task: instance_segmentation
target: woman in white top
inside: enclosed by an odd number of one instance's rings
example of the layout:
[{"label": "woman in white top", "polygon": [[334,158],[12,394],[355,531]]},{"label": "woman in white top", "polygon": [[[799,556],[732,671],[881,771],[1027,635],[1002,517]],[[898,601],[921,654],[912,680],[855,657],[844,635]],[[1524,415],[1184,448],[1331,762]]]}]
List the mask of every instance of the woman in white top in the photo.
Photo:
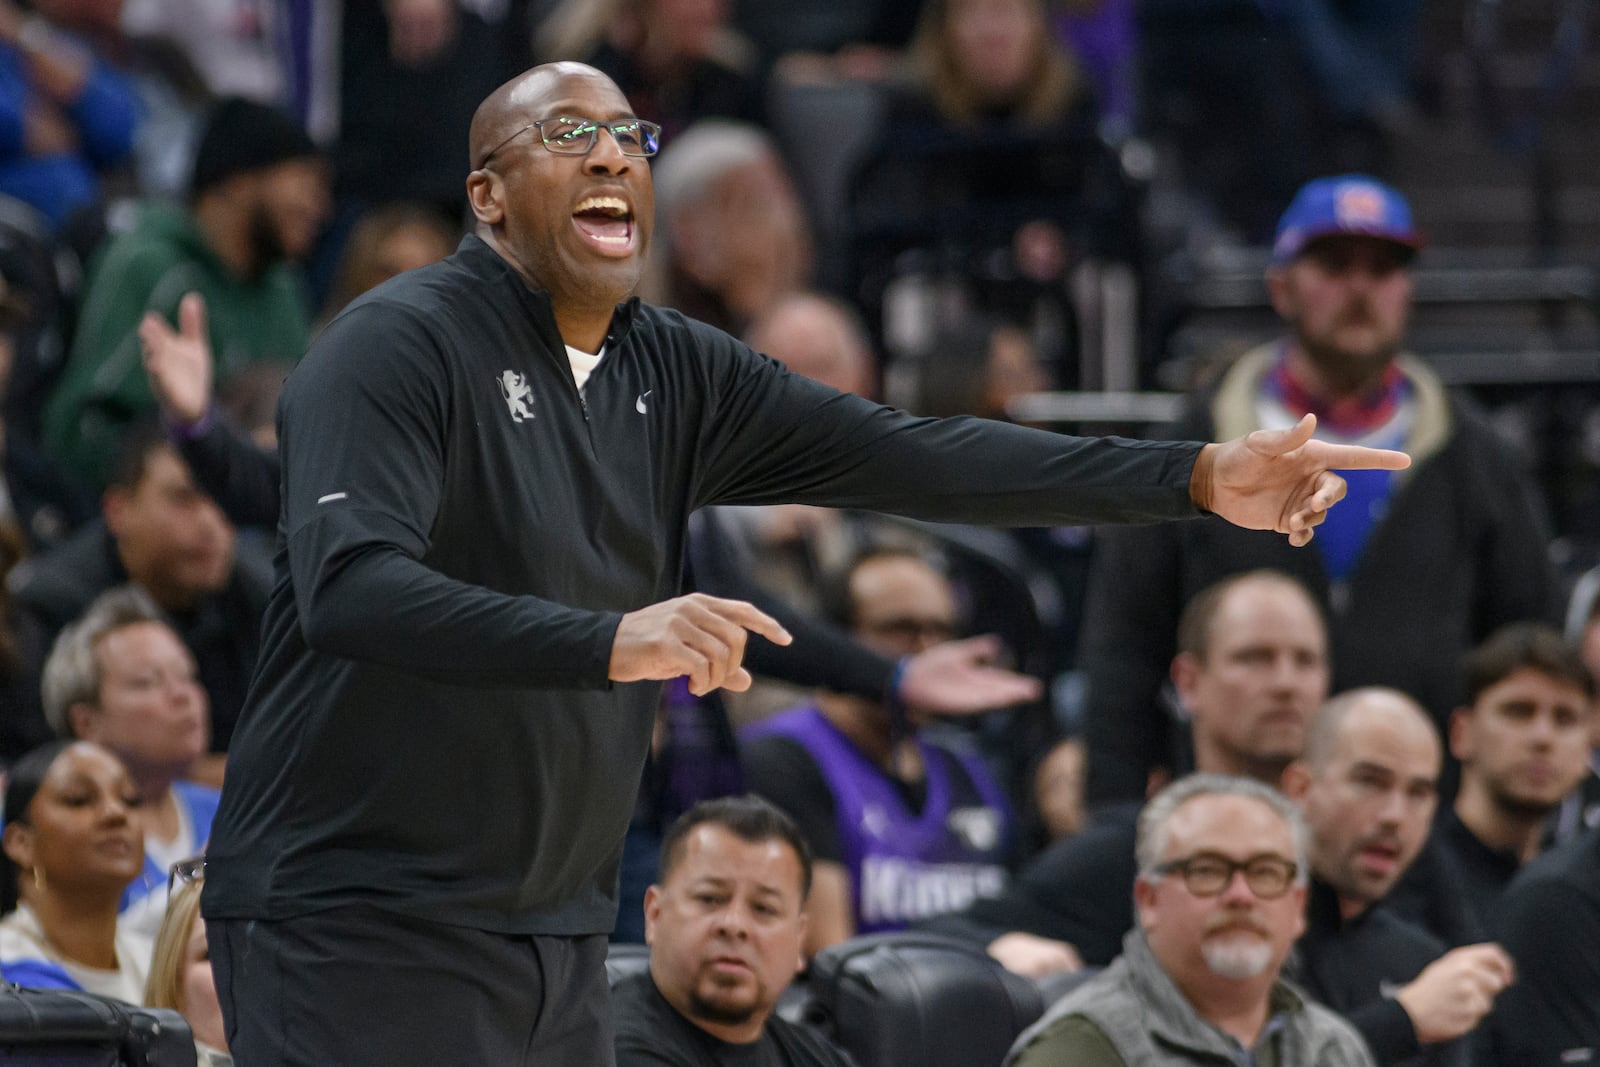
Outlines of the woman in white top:
[{"label": "woman in white top", "polygon": [[143,832],[138,815],[140,795],[122,764],[111,752],[93,743],[57,741],[33,750],[8,770],[5,794],[6,823],[0,840],[0,977],[26,987],[78,989],[138,1004],[142,1001],[151,952],[151,942],[118,928],[118,911],[122,893],[144,864]]}]

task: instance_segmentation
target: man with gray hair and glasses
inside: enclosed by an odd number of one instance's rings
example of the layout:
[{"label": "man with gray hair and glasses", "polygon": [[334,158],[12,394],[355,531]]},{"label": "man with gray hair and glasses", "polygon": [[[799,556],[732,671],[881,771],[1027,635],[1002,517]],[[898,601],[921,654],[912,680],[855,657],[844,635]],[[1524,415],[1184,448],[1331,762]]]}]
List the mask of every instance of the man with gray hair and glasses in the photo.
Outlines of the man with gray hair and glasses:
[{"label": "man with gray hair and glasses", "polygon": [[1162,790],[1139,814],[1136,849],[1139,871],[1133,890],[1139,925],[1125,937],[1123,954],[1102,973],[1064,997],[1016,1042],[1006,1066],[1142,1067],[1146,1065],[1235,1063],[1248,1067],[1370,1067],[1373,1060],[1353,1027],[1279,978],[1279,971],[1303,928],[1308,874],[1308,833],[1296,807],[1273,788],[1248,778],[1195,773]]}]

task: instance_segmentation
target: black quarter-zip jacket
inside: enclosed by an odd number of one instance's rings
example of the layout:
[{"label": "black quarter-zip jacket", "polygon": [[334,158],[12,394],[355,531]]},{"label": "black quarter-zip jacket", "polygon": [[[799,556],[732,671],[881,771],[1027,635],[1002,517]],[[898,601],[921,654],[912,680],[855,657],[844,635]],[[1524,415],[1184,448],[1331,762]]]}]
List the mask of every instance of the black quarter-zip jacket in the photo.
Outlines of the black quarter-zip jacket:
[{"label": "black quarter-zip jacket", "polygon": [[648,745],[659,684],[608,682],[611,647],[621,615],[678,594],[687,516],[700,505],[794,502],[891,511],[931,520],[1020,525],[1162,520],[1195,514],[1186,487],[1200,444],[1079,439],[973,419],[921,420],[794,375],[718,330],[633,300],[617,308],[604,357],[579,395],[546,294],[531,290],[494,250],[470,235],[447,261],[399,277],[361,298],[325,329],[287,382],[278,417],[284,481],[275,576],[257,672],[231,748],[228,777],[208,852],[206,916],[277,919],[356,901],[441,922],[512,933],[579,935],[612,929],[620,849]]}]

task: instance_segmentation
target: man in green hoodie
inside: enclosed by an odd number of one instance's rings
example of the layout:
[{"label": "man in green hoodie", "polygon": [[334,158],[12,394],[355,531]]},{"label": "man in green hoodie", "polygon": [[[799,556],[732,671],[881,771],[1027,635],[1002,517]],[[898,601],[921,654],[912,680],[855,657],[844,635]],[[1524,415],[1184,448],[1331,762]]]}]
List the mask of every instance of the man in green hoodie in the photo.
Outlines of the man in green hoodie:
[{"label": "man in green hoodie", "polygon": [[65,372],[45,412],[45,441],[48,451],[92,489],[102,488],[116,443],[126,425],[157,411],[141,362],[137,327],[150,313],[208,334],[220,383],[248,365],[264,361],[297,362],[309,342],[309,311],[295,264],[309,253],[329,211],[329,173],[314,144],[294,120],[275,109],[236,98],[222,101],[210,115],[197,150],[188,209],[152,204],[142,208],[132,228],[108,240],[91,264],[78,330]]}]

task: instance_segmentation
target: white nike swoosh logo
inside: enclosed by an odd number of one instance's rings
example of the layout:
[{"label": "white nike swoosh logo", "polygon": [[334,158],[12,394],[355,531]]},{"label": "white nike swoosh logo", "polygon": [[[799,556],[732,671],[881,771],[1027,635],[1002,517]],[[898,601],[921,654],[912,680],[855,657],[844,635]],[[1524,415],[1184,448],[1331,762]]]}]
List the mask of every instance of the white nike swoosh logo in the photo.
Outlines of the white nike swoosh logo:
[{"label": "white nike swoosh logo", "polygon": [[646,398],[650,396],[653,390],[648,390],[638,396],[636,400],[636,411],[642,414],[647,413],[647,407],[645,402]]},{"label": "white nike swoosh logo", "polygon": [[348,494],[345,492],[338,492],[322,496],[316,501],[319,505],[339,500],[346,499]]}]

